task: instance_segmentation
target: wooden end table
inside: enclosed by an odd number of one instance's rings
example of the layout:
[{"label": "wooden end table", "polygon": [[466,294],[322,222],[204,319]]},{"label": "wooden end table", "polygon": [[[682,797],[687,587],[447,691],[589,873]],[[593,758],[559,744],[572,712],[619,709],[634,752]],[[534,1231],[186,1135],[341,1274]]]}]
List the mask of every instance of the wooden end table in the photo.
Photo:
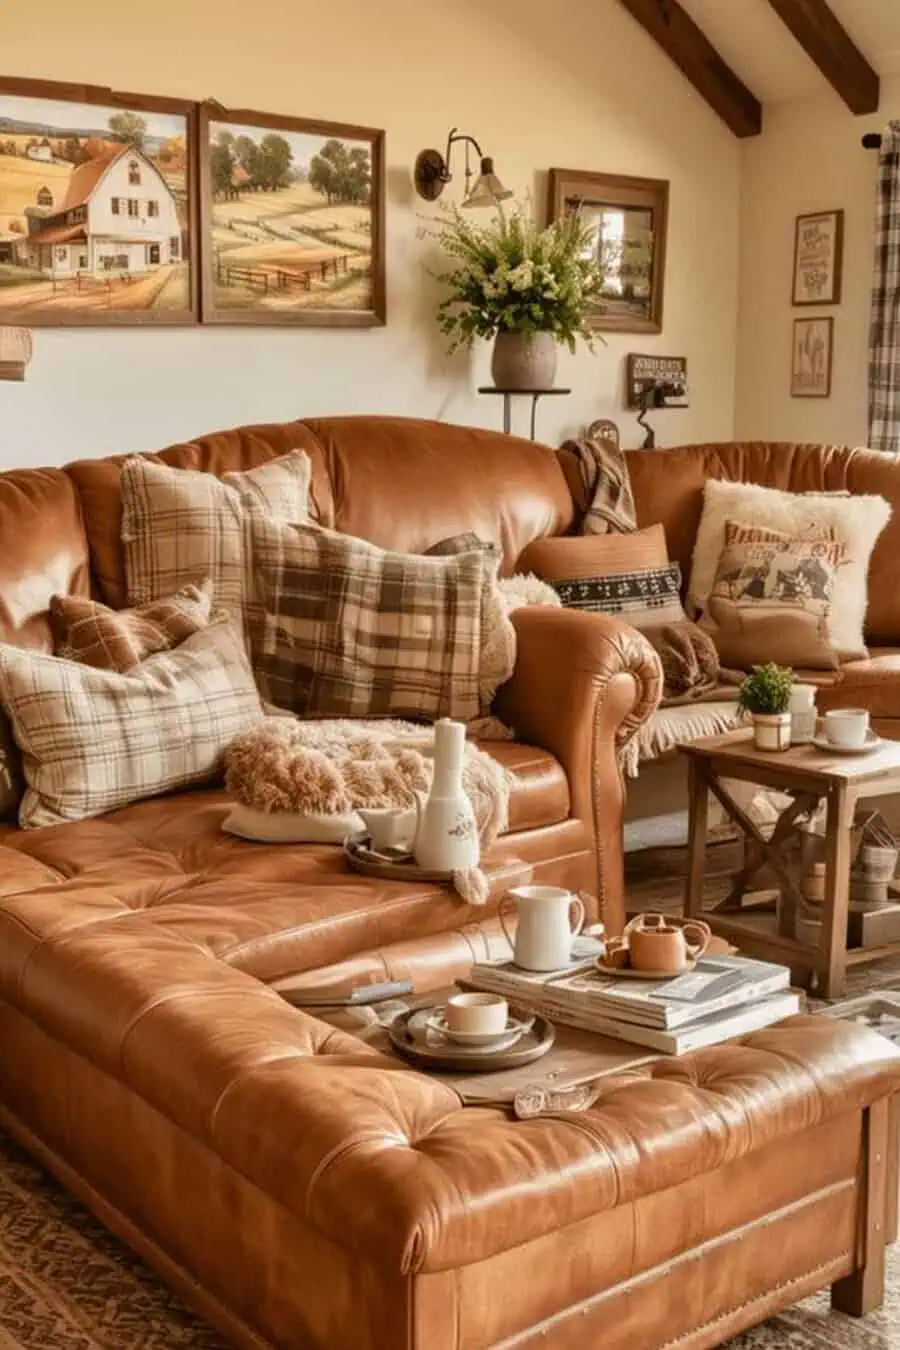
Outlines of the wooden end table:
[{"label": "wooden end table", "polygon": [[[830,1000],[844,992],[847,964],[865,963],[900,951],[900,941],[875,947],[847,949],[847,934],[852,828],[858,802],[900,793],[900,742],[887,741],[868,755],[848,756],[824,753],[811,746],[793,747],[785,752],[757,751],[751,731],[737,731],[679,747],[689,760],[689,853],[684,915],[701,918],[707,835],[708,800],[711,792],[744,835],[747,846],[745,860],[727,896],[713,910],[702,915],[716,933],[731,939],[742,949],[816,976],[819,992]],[[827,804],[825,886],[821,943],[817,948],[797,941],[793,935],[795,913],[801,899],[797,884],[784,864],[784,853],[792,841],[797,820],[824,800]],[[779,817],[768,839],[722,784],[728,779],[754,783],[787,794],[792,800]],[[757,912],[749,917],[743,902],[754,877],[765,865],[774,872],[782,888],[781,921],[773,923]]]}]

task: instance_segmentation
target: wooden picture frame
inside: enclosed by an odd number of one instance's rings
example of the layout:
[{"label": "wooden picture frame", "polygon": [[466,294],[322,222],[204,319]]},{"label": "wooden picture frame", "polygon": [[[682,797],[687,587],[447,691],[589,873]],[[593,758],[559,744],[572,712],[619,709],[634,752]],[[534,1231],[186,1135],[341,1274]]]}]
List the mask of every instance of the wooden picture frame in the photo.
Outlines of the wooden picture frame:
[{"label": "wooden picture frame", "polygon": [[568,169],[550,168],[548,190],[548,219],[551,223],[567,211],[580,210],[587,217],[597,217],[597,261],[610,272],[609,289],[600,305],[588,318],[589,327],[596,331],[655,333],[662,332],[669,200],[669,181]]},{"label": "wooden picture frame", "polygon": [[[385,248],[384,132],[377,129],[242,109],[227,109],[210,102],[199,105],[198,132],[202,293],[201,310],[203,323],[356,327],[383,325],[386,320]],[[331,201],[329,175],[343,174],[343,192],[358,194]],[[314,224],[305,229],[301,218],[315,211]],[[284,204],[297,201],[297,210],[285,213]],[[328,149],[329,142],[343,146],[341,154]]]},{"label": "wooden picture frame", "polygon": [[795,221],[792,285],[792,305],[799,306],[840,304],[842,291],[844,224],[844,210],[837,209],[828,211],[798,215]]},{"label": "wooden picture frame", "polygon": [[183,100],[117,91],[101,86],[0,76],[0,324],[39,326],[193,325],[200,317],[196,174],[197,104]]},{"label": "wooden picture frame", "polygon": [[797,398],[830,398],[832,383],[834,321],[833,316],[816,316],[794,319],[793,326],[791,384],[791,396]]}]

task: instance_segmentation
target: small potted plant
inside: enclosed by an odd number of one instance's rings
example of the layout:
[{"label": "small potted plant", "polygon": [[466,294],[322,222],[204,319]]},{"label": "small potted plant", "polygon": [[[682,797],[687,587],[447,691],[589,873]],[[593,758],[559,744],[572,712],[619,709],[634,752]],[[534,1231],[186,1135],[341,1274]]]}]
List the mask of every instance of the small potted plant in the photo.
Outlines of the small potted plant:
[{"label": "small potted plant", "polygon": [[739,686],[738,707],[752,716],[756,749],[767,751],[783,751],[789,749],[791,742],[791,716],[789,708],[793,684],[793,673],[791,669],[770,663],[753,668]]}]

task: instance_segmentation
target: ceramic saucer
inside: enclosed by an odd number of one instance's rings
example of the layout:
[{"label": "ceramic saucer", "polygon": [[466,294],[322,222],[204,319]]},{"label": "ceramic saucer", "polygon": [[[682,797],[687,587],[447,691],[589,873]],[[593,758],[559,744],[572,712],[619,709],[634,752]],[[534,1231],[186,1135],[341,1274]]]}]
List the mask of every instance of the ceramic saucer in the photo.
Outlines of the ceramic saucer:
[{"label": "ceramic saucer", "polygon": [[509,1048],[531,1029],[534,1019],[521,1020],[512,1016],[508,1017],[507,1026],[502,1032],[485,1032],[487,1033],[454,1031],[449,1028],[444,1013],[438,1012],[427,1019],[426,1025],[428,1029],[443,1038],[459,1045],[472,1047],[489,1046],[496,1049]]},{"label": "ceramic saucer", "polygon": [[848,756],[864,755],[872,753],[880,747],[883,743],[882,739],[875,734],[870,728],[867,732],[864,744],[859,747],[844,747],[833,743],[826,738],[824,734],[817,734],[813,737],[812,744],[817,750],[827,753]]}]

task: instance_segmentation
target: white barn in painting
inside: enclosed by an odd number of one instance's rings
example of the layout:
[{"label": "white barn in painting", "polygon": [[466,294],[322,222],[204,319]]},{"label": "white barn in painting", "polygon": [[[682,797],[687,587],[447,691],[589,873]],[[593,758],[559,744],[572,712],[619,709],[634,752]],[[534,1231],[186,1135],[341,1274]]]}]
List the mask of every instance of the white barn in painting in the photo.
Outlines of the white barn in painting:
[{"label": "white barn in painting", "polygon": [[29,231],[16,246],[20,263],[60,278],[80,274],[140,274],[183,259],[182,229],[174,195],[157,167],[134,146],[114,146],[73,169],[62,205],[46,205],[38,192],[38,204],[25,210]]}]

